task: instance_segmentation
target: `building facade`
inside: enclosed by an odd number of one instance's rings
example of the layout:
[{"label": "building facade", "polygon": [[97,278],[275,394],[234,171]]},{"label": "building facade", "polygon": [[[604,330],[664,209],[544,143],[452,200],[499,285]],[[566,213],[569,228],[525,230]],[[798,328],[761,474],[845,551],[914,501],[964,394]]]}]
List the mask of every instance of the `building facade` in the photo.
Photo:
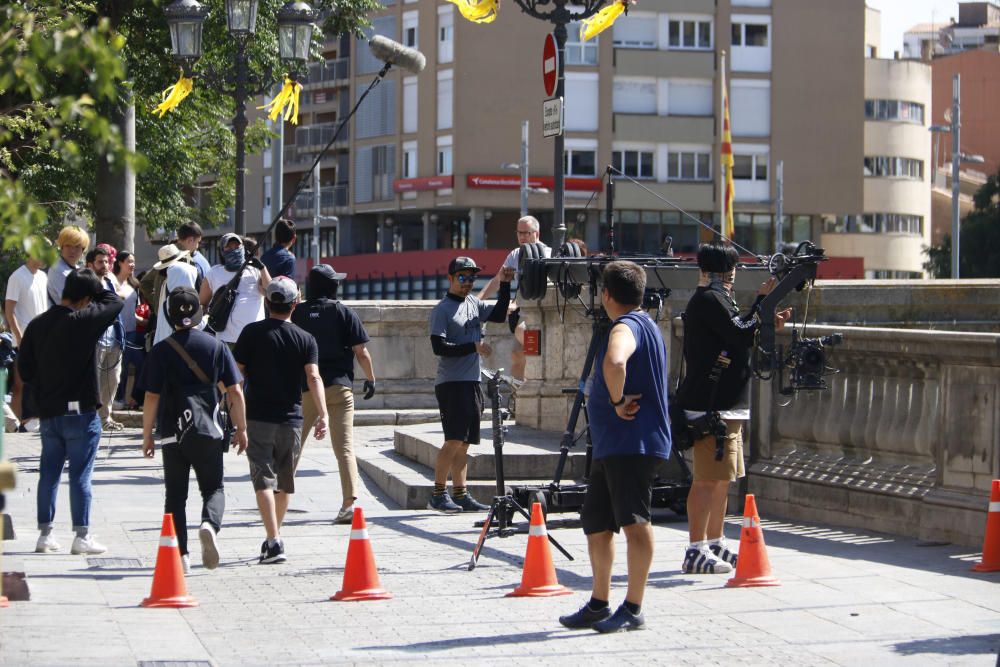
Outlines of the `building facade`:
[{"label": "building facade", "polygon": [[[616,180],[615,214],[617,249],[628,252],[657,252],[668,235],[676,251],[691,252],[718,227],[722,175],[718,164],[721,114],[720,52],[725,51],[735,160],[735,241],[749,253],[771,253],[777,244],[778,164],[783,164],[783,241],[817,240],[832,255],[864,257],[866,273],[873,277],[919,277],[930,205],[929,67],[917,63],[877,60],[877,14],[860,0],[642,0],[598,38],[581,43],[578,24],[570,25],[566,52],[565,147],[567,237],[584,239],[592,251],[608,249],[604,190],[610,165]],[[552,26],[504,5],[493,25],[466,22],[451,4],[433,0],[394,0],[373,18],[373,31],[418,49],[427,57],[427,68],[415,75],[393,69],[370,93],[320,164],[321,215],[319,238],[321,256],[373,253],[373,270],[392,270],[391,253],[446,248],[502,248],[514,246],[520,198],[518,172],[509,168],[521,158],[521,122],[529,121],[529,210],[541,220],[543,241],[552,239],[553,140],[542,137],[542,44]],[[261,232],[270,221],[277,179],[286,198],[381,68],[364,43],[345,38],[327,42],[324,62],[311,65],[298,126],[285,125],[280,178],[275,153],[249,159],[248,232]],[[298,257],[309,256],[314,197],[311,181],[290,210],[301,228]]]}]

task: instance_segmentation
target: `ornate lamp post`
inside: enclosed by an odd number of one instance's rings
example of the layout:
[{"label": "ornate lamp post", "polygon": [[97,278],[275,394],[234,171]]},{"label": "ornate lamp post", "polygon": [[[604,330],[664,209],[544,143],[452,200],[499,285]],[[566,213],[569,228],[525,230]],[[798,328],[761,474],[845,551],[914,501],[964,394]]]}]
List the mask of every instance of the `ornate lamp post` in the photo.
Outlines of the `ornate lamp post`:
[{"label": "ornate lamp post", "polygon": [[[569,0],[514,0],[523,12],[534,18],[553,23],[555,27],[553,32],[557,48],[557,80],[555,98],[562,98],[565,94],[565,46],[567,38],[567,24],[589,18],[598,12],[606,4],[606,0],[584,0],[572,3],[574,11],[568,10]],[[554,224],[553,237],[554,247],[558,248],[564,243],[566,231],[565,220],[565,181],[564,162],[565,142],[564,135],[561,133],[554,138]]]},{"label": "ornate lamp post", "polygon": [[[245,134],[248,123],[246,115],[246,103],[248,98],[262,94],[274,83],[270,70],[262,78],[251,80],[248,66],[247,47],[250,39],[255,33],[258,10],[258,0],[225,0],[227,28],[235,44],[235,56],[232,67],[219,72],[208,66],[201,75],[209,84],[233,98],[236,110],[233,122],[236,144],[235,232],[241,235],[245,234],[245,190],[246,186],[245,145]],[[209,9],[195,0],[176,0],[164,10],[170,30],[173,57],[189,73],[202,54],[202,26]],[[308,59],[316,13],[307,3],[300,1],[288,1],[277,14],[279,53],[281,60],[288,62],[292,71]]]}]

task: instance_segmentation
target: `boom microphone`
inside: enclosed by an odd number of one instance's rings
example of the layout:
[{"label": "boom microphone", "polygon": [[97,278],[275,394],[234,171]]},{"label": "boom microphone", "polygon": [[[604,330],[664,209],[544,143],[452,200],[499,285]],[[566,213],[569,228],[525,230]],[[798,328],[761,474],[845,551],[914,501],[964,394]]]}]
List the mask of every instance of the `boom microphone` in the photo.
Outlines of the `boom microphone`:
[{"label": "boom microphone", "polygon": [[425,56],[417,50],[403,45],[386,37],[375,34],[369,42],[370,49],[376,58],[388,64],[397,66],[414,74],[421,72],[426,66]]}]

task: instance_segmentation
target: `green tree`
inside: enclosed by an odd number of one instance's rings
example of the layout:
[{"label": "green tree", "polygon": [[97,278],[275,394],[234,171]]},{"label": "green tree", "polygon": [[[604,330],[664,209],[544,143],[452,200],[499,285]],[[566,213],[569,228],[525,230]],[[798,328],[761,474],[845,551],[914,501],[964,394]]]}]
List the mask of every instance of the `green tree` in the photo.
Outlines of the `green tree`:
[{"label": "green tree", "polygon": [[[989,177],[986,183],[978,189],[973,198],[974,208],[961,220],[960,273],[961,278],[991,278],[1000,277],[1000,199],[1000,173]],[[949,278],[951,274],[951,266],[952,244],[950,235],[945,235],[940,245],[924,249],[928,258],[923,268],[936,278]]]}]

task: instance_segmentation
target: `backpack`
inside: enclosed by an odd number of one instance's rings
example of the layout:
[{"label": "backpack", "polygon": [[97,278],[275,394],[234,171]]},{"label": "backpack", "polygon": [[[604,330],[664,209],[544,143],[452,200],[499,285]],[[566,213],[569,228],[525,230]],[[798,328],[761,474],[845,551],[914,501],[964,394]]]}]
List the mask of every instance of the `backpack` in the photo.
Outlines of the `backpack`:
[{"label": "backpack", "polygon": [[221,395],[215,382],[201,369],[176,339],[172,335],[165,340],[177,353],[199,380],[194,383],[183,383],[179,377],[179,366],[168,365],[166,382],[160,398],[161,406],[160,414],[166,421],[162,424],[165,437],[175,436],[179,445],[201,445],[222,444],[226,439],[225,421],[220,409]]},{"label": "backpack", "polygon": [[244,263],[229,282],[217,289],[213,294],[207,308],[208,324],[212,330],[218,333],[225,330],[236,302],[239,282],[248,263]]}]

